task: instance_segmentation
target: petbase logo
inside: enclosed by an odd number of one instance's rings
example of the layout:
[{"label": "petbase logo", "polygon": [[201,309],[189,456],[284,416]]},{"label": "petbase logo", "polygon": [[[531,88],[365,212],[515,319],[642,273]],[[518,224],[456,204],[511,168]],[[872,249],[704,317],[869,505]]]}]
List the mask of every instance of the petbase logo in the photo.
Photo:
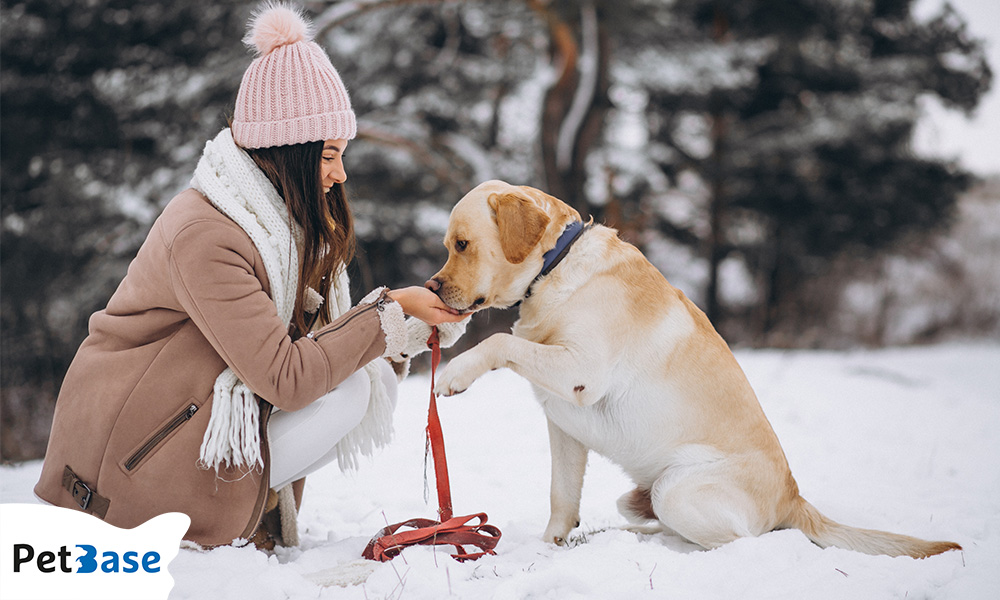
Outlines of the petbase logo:
[{"label": "petbase logo", "polygon": [[[36,568],[42,573],[51,573],[56,571],[58,565],[59,572],[93,573],[98,571],[98,551],[94,546],[87,544],[76,544],[77,552],[71,553],[64,544],[58,551],[42,551],[37,554]],[[140,559],[138,551],[127,551],[120,555],[115,551],[106,551],[101,554],[100,571],[107,573],[135,573],[141,570],[147,573],[156,573],[160,571],[160,553],[148,550]],[[14,573],[20,573],[25,563],[31,564],[36,555],[35,548],[29,543],[14,544],[14,558],[13,567]],[[77,568],[71,568],[69,561],[71,554],[76,554]],[[55,565],[57,556],[59,560]]]},{"label": "petbase logo", "polygon": [[179,550],[180,540],[190,524],[190,518],[180,513],[163,514],[131,530],[114,527],[94,517],[77,511],[44,505],[0,504],[0,600],[47,598],[158,599],[166,598],[174,584],[167,567]]}]

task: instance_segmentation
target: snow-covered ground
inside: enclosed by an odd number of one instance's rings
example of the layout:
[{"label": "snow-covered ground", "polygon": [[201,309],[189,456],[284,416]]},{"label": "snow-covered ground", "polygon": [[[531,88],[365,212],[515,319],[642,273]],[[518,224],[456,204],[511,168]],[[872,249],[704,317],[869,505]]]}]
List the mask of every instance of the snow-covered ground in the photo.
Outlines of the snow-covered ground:
[{"label": "snow-covered ground", "polygon": [[[169,567],[176,583],[171,598],[225,599],[336,598],[377,599],[503,598],[842,599],[971,599],[1000,597],[1000,344],[976,342],[878,351],[831,352],[737,351],[784,448],[803,495],[827,515],[847,524],[958,542],[966,549],[922,560],[870,556],[843,550],[817,548],[798,531],[779,531],[707,552],[666,535],[640,536],[614,529],[623,523],[614,501],[631,486],[616,466],[592,454],[583,492],[582,523],[569,547],[556,548],[538,539],[548,517],[549,458],[544,418],[525,381],[509,371],[490,372],[463,395],[440,401],[456,514],[483,512],[504,532],[495,556],[461,564],[447,556],[448,547],[412,547],[388,564],[358,560],[369,537],[386,524],[414,517],[433,517],[437,505],[430,471],[429,503],[424,502],[423,436],[429,381],[426,375],[404,381],[396,417],[396,440],[354,473],[342,474],[335,465],[309,477],[300,523],[302,546],[269,554],[249,548],[222,548],[207,552],[183,550]],[[32,502],[31,490],[41,464],[36,462],[2,468],[1,502]]]}]

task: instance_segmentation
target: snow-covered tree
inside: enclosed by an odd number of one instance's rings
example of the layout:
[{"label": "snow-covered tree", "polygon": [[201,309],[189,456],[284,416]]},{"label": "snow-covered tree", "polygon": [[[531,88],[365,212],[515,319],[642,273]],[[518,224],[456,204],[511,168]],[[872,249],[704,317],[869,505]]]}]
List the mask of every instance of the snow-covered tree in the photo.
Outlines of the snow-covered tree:
[{"label": "snow-covered tree", "polygon": [[914,21],[909,0],[811,0],[723,2],[711,0],[680,0],[622,41],[633,42],[616,53],[615,83],[632,120],[642,116],[649,130],[624,141],[630,151],[620,155],[607,145],[601,163],[617,181],[618,214],[654,243],[657,231],[691,249],[691,256],[706,259],[702,304],[717,321],[727,315],[721,272],[744,282],[729,310],[745,307],[741,327],[749,316],[756,334],[766,334],[782,318],[798,318],[815,307],[797,307],[799,282],[822,273],[831,260],[847,248],[881,249],[908,232],[946,226],[958,193],[968,184],[968,175],[956,165],[914,156],[910,144],[922,96],[934,95],[950,106],[969,111],[992,82],[982,44],[969,38],[963,21],[950,7],[928,24]]},{"label": "snow-covered tree", "polygon": [[239,44],[249,7],[235,0],[207,3],[196,0],[162,2],[45,0],[3,1],[0,5],[2,84],[0,147],[2,214],[2,416],[2,458],[39,457],[44,451],[54,399],[66,368],[87,331],[88,317],[106,304],[161,206],[186,184],[205,140],[223,125],[248,58]]}]

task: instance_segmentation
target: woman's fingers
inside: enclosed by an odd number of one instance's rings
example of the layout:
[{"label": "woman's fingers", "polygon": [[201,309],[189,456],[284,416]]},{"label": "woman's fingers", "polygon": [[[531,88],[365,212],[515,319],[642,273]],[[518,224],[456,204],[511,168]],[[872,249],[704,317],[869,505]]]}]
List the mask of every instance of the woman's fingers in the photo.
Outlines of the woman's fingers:
[{"label": "woman's fingers", "polygon": [[424,321],[430,325],[435,325],[446,322],[457,322],[463,320],[467,316],[448,306],[435,294],[426,288],[418,286],[412,286],[396,290],[392,290],[388,293],[392,299],[400,303],[404,313]]}]

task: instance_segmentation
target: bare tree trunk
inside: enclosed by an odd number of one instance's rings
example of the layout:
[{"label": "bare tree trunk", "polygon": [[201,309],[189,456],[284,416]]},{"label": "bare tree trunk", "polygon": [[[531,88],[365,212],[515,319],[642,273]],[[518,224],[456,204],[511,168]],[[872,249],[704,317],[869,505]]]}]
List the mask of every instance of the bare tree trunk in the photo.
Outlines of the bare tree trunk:
[{"label": "bare tree trunk", "polygon": [[709,231],[708,244],[709,274],[706,291],[706,314],[712,322],[718,322],[722,315],[719,297],[719,268],[726,255],[724,227],[726,198],[723,181],[724,145],[727,125],[725,116],[720,113],[712,113],[712,138],[713,150],[710,169],[711,177],[710,183],[711,195],[709,202]]},{"label": "bare tree trunk", "polygon": [[[721,322],[722,309],[719,297],[719,269],[728,252],[725,235],[727,202],[724,181],[726,142],[729,118],[725,109],[717,99],[709,99],[710,104],[712,153],[708,174],[711,196],[709,203],[709,221],[710,229],[708,241],[709,276],[706,288],[706,315],[714,322]],[[728,35],[728,20],[721,8],[717,8],[714,16],[713,39],[717,42],[722,42]]]},{"label": "bare tree trunk", "polygon": [[610,86],[609,69],[611,50],[609,36],[606,29],[597,22],[593,41],[596,45],[597,54],[592,65],[597,71],[594,78],[593,90],[586,114],[577,136],[573,156],[572,169],[568,176],[573,188],[573,197],[579,199],[575,206],[584,215],[589,214],[599,221],[603,220],[604,206],[589,206],[584,191],[587,176],[586,161],[591,149],[600,144],[606,117],[610,107],[608,92]]},{"label": "bare tree trunk", "polygon": [[543,99],[540,136],[542,164],[544,184],[547,192],[569,203],[574,204],[563,184],[563,177],[557,162],[556,151],[560,126],[571,102],[578,78],[577,69],[579,50],[571,27],[546,5],[538,0],[527,0],[528,6],[544,18],[548,27],[551,45],[551,60],[559,69],[556,79],[546,92]]},{"label": "bare tree trunk", "polygon": [[528,6],[544,18],[548,26],[551,41],[552,61],[558,68],[558,73],[543,99],[540,133],[543,177],[548,193],[560,198],[584,214],[591,213],[583,189],[585,177],[585,161],[590,149],[599,139],[607,109],[609,49],[608,37],[602,29],[596,9],[591,2],[586,2],[581,9],[580,26],[581,44],[577,43],[573,28],[549,7],[538,0],[527,0]]}]

